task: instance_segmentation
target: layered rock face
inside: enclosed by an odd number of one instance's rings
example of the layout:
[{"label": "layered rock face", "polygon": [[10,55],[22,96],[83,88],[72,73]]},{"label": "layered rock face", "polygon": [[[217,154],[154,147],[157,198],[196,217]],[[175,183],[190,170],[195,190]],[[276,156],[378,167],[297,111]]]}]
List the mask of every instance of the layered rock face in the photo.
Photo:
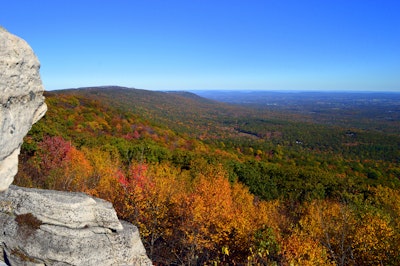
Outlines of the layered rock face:
[{"label": "layered rock face", "polygon": [[0,27],[0,191],[4,191],[12,182],[14,177],[17,172],[18,156],[23,139],[33,124],[43,116],[47,108],[44,102],[43,89],[39,73],[40,64],[37,58],[27,43],[19,38],[9,33],[4,29]]},{"label": "layered rock face", "polygon": [[118,220],[116,213],[109,202],[88,196],[82,193],[77,193],[23,188],[12,186],[7,191],[0,194],[0,246],[3,250],[3,261],[10,265],[102,265],[152,265],[150,260],[146,257],[146,252],[140,239],[138,229],[130,223]]},{"label": "layered rock face", "polygon": [[47,265],[61,266],[74,265],[96,266],[119,265],[153,265],[147,256],[139,235],[138,229],[132,224],[118,220],[116,213],[109,202],[80,193],[76,193],[24,188],[13,186],[9,187],[18,169],[18,156],[23,139],[33,124],[43,116],[47,108],[44,102],[43,89],[39,74],[39,62],[27,43],[0,27],[0,265]]}]

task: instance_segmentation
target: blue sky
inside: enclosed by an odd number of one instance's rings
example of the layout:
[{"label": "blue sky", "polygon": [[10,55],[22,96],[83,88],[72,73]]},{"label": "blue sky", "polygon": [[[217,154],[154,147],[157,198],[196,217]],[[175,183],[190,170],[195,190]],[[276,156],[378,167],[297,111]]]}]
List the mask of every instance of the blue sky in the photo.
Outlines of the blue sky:
[{"label": "blue sky", "polygon": [[45,86],[48,90],[87,86],[116,85],[155,90],[202,90],[206,89],[245,90],[365,90],[400,91],[400,0],[266,0],[260,1],[212,0],[112,0],[23,0],[14,0],[1,3],[0,25],[26,40],[33,48],[42,63],[41,74]]}]

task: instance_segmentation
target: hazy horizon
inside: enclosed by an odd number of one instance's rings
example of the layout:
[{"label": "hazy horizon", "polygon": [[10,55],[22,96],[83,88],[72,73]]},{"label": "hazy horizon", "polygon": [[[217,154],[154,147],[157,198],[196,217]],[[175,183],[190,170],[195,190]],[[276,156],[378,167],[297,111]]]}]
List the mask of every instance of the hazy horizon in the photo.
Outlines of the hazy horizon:
[{"label": "hazy horizon", "polygon": [[145,90],[159,92],[176,92],[174,91],[190,92],[194,93],[199,92],[222,92],[226,93],[231,92],[235,93],[236,92],[241,93],[239,92],[246,93],[268,92],[275,93],[311,93],[315,92],[320,93],[318,92],[325,93],[393,93],[397,94],[400,93],[400,90],[387,91],[381,90],[321,90],[289,90],[291,89],[283,90],[275,90],[271,89],[265,90],[240,89],[190,89],[186,90],[182,89],[183,90],[166,89],[162,90],[141,88],[124,86],[116,85],[96,85],[94,86],[88,86],[76,87],[64,88],[50,89],[52,90],[44,89],[47,91],[54,91],[71,90],[93,88],[113,88],[111,87],[119,88],[134,89],[141,90]]},{"label": "hazy horizon", "polygon": [[46,90],[82,87],[100,84],[115,84],[149,90],[190,90],[335,91],[400,91],[400,1],[368,1],[363,0],[345,1],[321,1],[313,0],[305,2],[292,0],[276,1],[192,1],[174,0],[166,2],[156,1],[76,1],[24,1],[18,0],[4,2],[2,7],[5,11],[0,18],[0,25],[12,33],[24,39],[31,45],[42,64],[41,75]]}]

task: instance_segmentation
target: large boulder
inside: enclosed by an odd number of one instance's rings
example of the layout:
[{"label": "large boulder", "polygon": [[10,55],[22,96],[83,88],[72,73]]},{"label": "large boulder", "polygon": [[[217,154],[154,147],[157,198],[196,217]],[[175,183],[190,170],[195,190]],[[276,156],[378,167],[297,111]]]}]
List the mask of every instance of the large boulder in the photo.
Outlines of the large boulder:
[{"label": "large boulder", "polygon": [[147,256],[139,235],[138,229],[132,224],[119,220],[112,206],[109,202],[80,193],[64,192],[47,190],[20,188],[13,185],[5,192],[0,193],[0,248],[4,257],[0,259],[10,265],[89,265],[153,265]]},{"label": "large boulder", "polygon": [[23,40],[7,32],[4,28],[0,27],[0,191],[5,191],[12,182],[17,170],[19,150],[24,137],[30,129],[32,125],[43,116],[47,109],[43,95],[43,88],[39,73],[40,64],[34,53],[28,44]]}]

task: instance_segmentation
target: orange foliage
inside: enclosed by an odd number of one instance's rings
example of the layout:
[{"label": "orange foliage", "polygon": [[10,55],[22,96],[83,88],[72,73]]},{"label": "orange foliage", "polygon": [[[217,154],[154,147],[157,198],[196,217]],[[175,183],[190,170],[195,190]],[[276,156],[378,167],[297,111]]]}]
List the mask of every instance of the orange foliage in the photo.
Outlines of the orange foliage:
[{"label": "orange foliage", "polygon": [[72,147],[66,156],[66,163],[64,173],[64,177],[61,181],[63,190],[81,191],[85,191],[87,188],[87,181],[93,172],[93,168],[90,163],[86,158],[83,152],[79,151],[74,147]]},{"label": "orange foliage", "polygon": [[230,192],[230,184],[226,178],[218,174],[217,172],[215,176],[208,176],[200,175],[196,181],[193,193],[188,198],[189,207],[186,210],[188,216],[189,216],[183,226],[187,245],[200,247],[202,249],[209,249],[213,250],[217,247],[227,242],[231,230],[233,204]]}]

